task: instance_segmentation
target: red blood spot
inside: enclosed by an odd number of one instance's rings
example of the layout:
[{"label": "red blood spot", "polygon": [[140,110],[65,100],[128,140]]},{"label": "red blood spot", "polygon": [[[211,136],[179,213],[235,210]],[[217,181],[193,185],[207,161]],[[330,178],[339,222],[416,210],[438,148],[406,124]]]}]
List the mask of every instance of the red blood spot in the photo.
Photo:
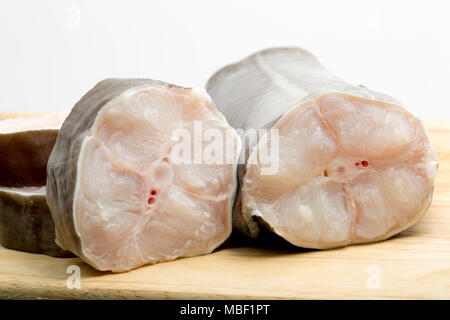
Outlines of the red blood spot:
[{"label": "red blood spot", "polygon": [[148,204],[153,204],[155,200],[153,197],[150,197],[148,200]]},{"label": "red blood spot", "polygon": [[359,166],[359,162],[358,162],[354,164],[356,165],[354,166]]},{"label": "red blood spot", "polygon": [[151,195],[156,195],[157,193],[157,191],[155,190],[151,190],[150,194],[151,192]]},{"label": "red blood spot", "polygon": [[369,165],[368,161],[365,160],[361,162],[362,164],[362,166],[367,167]]},{"label": "red blood spot", "polygon": [[328,173],[327,170],[324,170],[323,175],[326,177],[328,177]]}]

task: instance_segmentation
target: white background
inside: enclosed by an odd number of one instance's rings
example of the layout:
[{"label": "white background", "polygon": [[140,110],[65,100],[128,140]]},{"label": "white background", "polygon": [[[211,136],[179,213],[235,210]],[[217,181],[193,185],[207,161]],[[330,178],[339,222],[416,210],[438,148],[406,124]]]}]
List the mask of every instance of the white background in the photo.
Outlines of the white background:
[{"label": "white background", "polygon": [[323,64],[341,78],[391,95],[404,102],[408,108],[423,118],[450,118],[450,108],[448,96],[450,81],[450,1],[286,1],[202,0],[192,1],[124,1],[0,0],[0,111],[52,111],[70,109],[77,100],[98,81],[108,77],[141,77],[152,78],[187,86],[203,86],[211,74],[224,65],[240,59],[258,50],[272,46],[301,46],[315,54]]}]

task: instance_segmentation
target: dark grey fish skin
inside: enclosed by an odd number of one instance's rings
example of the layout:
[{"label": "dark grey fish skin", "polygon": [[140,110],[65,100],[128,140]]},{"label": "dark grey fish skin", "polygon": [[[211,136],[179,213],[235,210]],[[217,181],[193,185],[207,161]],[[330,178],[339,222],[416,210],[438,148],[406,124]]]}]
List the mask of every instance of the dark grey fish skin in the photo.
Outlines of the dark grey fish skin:
[{"label": "dark grey fish skin", "polygon": [[16,187],[43,186],[46,182],[46,173],[47,161],[57,137],[58,129],[43,129],[41,130],[32,130],[10,133],[4,133],[0,134],[0,186],[7,187]]},{"label": "dark grey fish skin", "polygon": [[46,202],[45,191],[47,161],[55,143],[59,129],[43,129],[38,128],[14,132],[0,133],[0,243],[6,248],[33,253],[38,253],[58,257],[69,257],[73,255],[57,246],[55,242],[55,229],[52,217]]},{"label": "dark grey fish skin", "polygon": [[35,191],[23,192],[19,189],[5,188],[0,189],[0,242],[3,247],[26,252],[44,254],[56,257],[73,257],[71,253],[62,249],[56,245],[55,240],[54,223],[46,201],[45,193],[42,186],[42,191]]},{"label": "dark grey fish skin", "polygon": [[[294,47],[268,48],[257,52],[242,60],[224,67],[212,75],[206,84],[206,88],[216,103],[219,110],[223,112],[232,126],[245,130],[255,128],[271,128],[278,119],[311,95],[320,92],[335,91],[348,93],[371,99],[375,99],[396,104],[400,104],[395,98],[360,86],[356,86],[339,78],[323,67],[321,63],[309,52],[303,49]],[[245,116],[242,114],[245,109]]]}]

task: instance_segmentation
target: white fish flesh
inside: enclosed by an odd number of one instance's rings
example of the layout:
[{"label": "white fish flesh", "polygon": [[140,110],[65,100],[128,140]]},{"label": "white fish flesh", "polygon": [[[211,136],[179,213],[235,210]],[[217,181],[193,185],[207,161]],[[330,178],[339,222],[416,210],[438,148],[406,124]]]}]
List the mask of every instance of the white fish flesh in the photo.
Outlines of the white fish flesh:
[{"label": "white fish flesh", "polygon": [[[229,237],[231,230],[231,212],[236,186],[236,162],[240,148],[240,139],[216,107],[204,89],[183,88],[157,81],[142,79],[107,79],[99,83],[84,96],[74,107],[62,127],[48,163],[47,198],[56,226],[56,241],[62,247],[72,252],[97,269],[123,272],[143,265],[172,260],[176,258],[210,253]],[[203,130],[214,129],[225,137],[225,131],[231,132],[233,147],[227,148],[226,153],[233,161],[221,164],[183,163],[174,160],[172,151],[178,143],[173,139],[173,133],[180,128],[194,135],[196,123],[203,126]],[[199,139],[190,141],[205,147],[209,142]]]},{"label": "white fish flesh", "polygon": [[[208,82],[207,90],[232,126],[245,130],[265,128],[272,129],[265,135],[267,143],[260,139],[258,143],[247,147],[248,159],[246,167],[239,171],[240,186],[233,216],[234,227],[256,239],[262,228],[268,229],[293,244],[302,247],[323,249],[386,239],[415,224],[423,215],[431,203],[434,178],[438,164],[438,159],[421,121],[403,108],[402,104],[389,96],[341,80],[324,68],[312,54],[300,48],[275,48],[258,52],[243,60],[223,68],[213,75]],[[262,174],[264,165],[258,154],[269,150],[273,130],[278,130],[279,153],[276,173]]]}]

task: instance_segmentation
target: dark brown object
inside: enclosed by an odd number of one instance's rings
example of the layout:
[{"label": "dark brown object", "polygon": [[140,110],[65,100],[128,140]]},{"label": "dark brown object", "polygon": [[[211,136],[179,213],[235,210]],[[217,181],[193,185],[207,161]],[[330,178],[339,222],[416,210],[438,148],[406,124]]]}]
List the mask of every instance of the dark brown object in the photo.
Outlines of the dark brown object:
[{"label": "dark brown object", "polygon": [[0,134],[0,186],[9,187],[14,187],[43,186],[46,182],[46,171],[47,161],[52,150],[59,130],[55,129],[42,129]]},{"label": "dark brown object", "polygon": [[68,257],[73,256],[70,252],[63,250],[56,245],[55,240],[54,223],[47,205],[45,195],[45,188],[36,188],[10,189],[4,188],[0,189],[0,243],[6,248],[24,251],[34,253],[40,253],[57,257]]}]

